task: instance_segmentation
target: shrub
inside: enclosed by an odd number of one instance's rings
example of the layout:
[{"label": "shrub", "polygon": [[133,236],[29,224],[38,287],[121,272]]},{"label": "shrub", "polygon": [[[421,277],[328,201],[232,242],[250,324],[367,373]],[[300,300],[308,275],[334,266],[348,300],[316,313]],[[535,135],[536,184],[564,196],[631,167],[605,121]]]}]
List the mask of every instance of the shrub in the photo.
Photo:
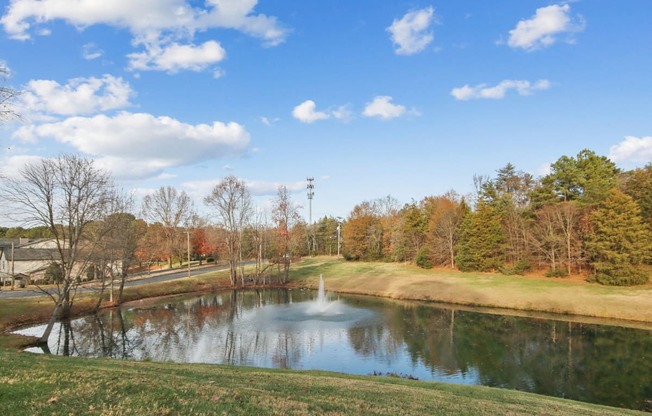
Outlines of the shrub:
[{"label": "shrub", "polygon": [[499,270],[502,274],[507,275],[523,275],[532,268],[528,260],[519,260],[511,267],[500,267]]},{"label": "shrub", "polygon": [[423,247],[419,249],[416,255],[415,259],[417,266],[418,266],[425,269],[429,269],[433,267],[427,248]]},{"label": "shrub", "polygon": [[601,263],[595,264],[595,272],[594,281],[604,285],[621,286],[639,285],[647,283],[649,279],[648,274],[642,270],[630,265],[614,265]]}]

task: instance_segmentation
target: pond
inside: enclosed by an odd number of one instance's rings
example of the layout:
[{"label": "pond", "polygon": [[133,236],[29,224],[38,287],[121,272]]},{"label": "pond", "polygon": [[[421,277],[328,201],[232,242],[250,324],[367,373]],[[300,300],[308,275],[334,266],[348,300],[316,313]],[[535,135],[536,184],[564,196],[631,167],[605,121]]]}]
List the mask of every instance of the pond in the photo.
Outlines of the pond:
[{"label": "pond", "polygon": [[[324,370],[357,374],[387,374],[433,381],[500,387],[620,407],[643,409],[652,398],[652,331],[647,330],[544,319],[498,315],[438,306],[420,302],[400,302],[362,296],[338,296],[336,301],[319,300],[315,291],[272,289],[266,290],[230,291],[193,297],[172,298],[105,312],[58,324],[49,341],[49,350],[53,354],[124,359],[241,365],[262,367]],[[24,329],[19,333],[41,335],[43,326]]]}]

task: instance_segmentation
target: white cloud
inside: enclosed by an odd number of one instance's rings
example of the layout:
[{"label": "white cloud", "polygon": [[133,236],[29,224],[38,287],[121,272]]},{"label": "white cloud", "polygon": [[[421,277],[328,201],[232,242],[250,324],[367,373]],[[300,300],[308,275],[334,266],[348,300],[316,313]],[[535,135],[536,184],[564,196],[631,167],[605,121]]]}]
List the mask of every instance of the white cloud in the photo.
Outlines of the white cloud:
[{"label": "white cloud", "polygon": [[400,19],[395,19],[392,24],[386,30],[390,32],[392,41],[395,46],[395,53],[399,55],[411,55],[422,51],[433,41],[433,33],[429,30],[434,18],[434,10],[431,6],[426,8],[409,12]]},{"label": "white cloud", "polygon": [[84,45],[83,46],[82,51],[82,55],[84,59],[88,60],[92,60],[97,59],[103,56],[104,52],[100,49],[98,47],[95,43],[91,42]]},{"label": "white cloud", "polygon": [[264,116],[261,116],[260,119],[261,123],[262,123],[267,126],[271,126],[270,127],[280,121],[280,118],[275,118],[277,117],[272,118]]},{"label": "white cloud", "polygon": [[192,44],[195,33],[218,28],[225,28],[237,30],[262,40],[265,46],[274,46],[283,42],[289,32],[277,22],[275,17],[253,13],[258,0],[205,0],[202,7],[198,2],[190,0],[121,0],[101,1],[79,0],[13,0],[0,20],[5,32],[12,38],[22,40],[30,39],[32,33],[37,33],[40,25],[60,19],[81,30],[92,25],[106,25],[128,30],[134,37],[133,46],[145,45],[145,50],[131,54],[132,66],[150,70],[161,70],[171,72],[188,69],[197,70],[223,59],[223,52],[216,41],[210,41],[198,46]]},{"label": "white cloud", "polygon": [[[165,71],[169,73],[174,73],[184,70],[200,71],[215,63],[222,61],[226,55],[225,51],[217,41],[208,41],[200,45],[188,44],[184,45],[174,42],[166,45],[162,45],[155,41],[146,43],[144,52],[134,53],[127,55],[129,59],[129,68],[133,70],[150,70]],[[218,70],[217,78],[222,74]]]},{"label": "white cloud", "polygon": [[292,111],[293,117],[304,123],[312,123],[319,120],[324,120],[330,118],[330,115],[325,112],[320,111],[316,111],[316,105],[314,101],[310,100],[307,100],[302,103],[296,106]]},{"label": "white cloud", "polygon": [[565,4],[563,5],[551,5],[537,9],[534,16],[529,19],[519,21],[516,27],[509,31],[508,45],[513,48],[520,48],[530,51],[539,49],[550,46],[556,42],[558,36],[565,33],[571,34],[582,31],[585,26],[584,20],[580,17],[577,18],[577,22],[573,22],[570,15],[570,5]]},{"label": "white cloud", "polygon": [[18,179],[20,171],[28,164],[33,163],[40,161],[43,157],[31,155],[14,155],[12,156],[6,156],[0,158],[0,167],[1,165],[0,175],[3,175],[8,178]]},{"label": "white cloud", "polygon": [[123,178],[139,178],[152,177],[163,173],[166,168],[191,164],[200,161],[217,159],[229,156],[238,156],[244,153],[249,143],[249,134],[244,127],[234,122],[190,125],[169,117],[155,117],[149,114],[123,112],[112,117],[101,115],[90,117],[73,117],[60,122],[43,124],[38,126],[25,126],[15,133],[15,138],[36,140],[42,138],[53,138],[62,143],[70,145],[76,150],[96,157],[99,165],[112,171],[115,176]]},{"label": "white cloud", "polygon": [[529,95],[538,90],[546,90],[550,88],[551,84],[548,80],[538,80],[533,84],[528,81],[520,80],[504,80],[494,86],[489,86],[486,84],[482,84],[475,86],[464,85],[463,87],[455,88],[451,90],[451,95],[458,100],[485,99],[503,99],[509,90],[514,90],[520,95]]},{"label": "white cloud", "polygon": [[[406,106],[391,103],[393,97],[387,96],[376,96],[371,102],[367,103],[363,113],[364,116],[369,117],[378,117],[384,119],[389,119],[399,117],[407,113]],[[412,110],[413,113],[418,114],[416,111]]]},{"label": "white cloud", "polygon": [[609,158],[615,162],[626,163],[652,163],[652,136],[647,136],[639,138],[632,136],[626,136],[624,140],[610,148]]},{"label": "white cloud", "polygon": [[53,80],[32,80],[25,87],[24,92],[20,97],[21,104],[28,112],[70,116],[75,115],[89,114],[123,108],[130,105],[130,99],[134,94],[128,82],[110,75],[105,75],[101,78],[78,78],[70,80],[64,86]]}]

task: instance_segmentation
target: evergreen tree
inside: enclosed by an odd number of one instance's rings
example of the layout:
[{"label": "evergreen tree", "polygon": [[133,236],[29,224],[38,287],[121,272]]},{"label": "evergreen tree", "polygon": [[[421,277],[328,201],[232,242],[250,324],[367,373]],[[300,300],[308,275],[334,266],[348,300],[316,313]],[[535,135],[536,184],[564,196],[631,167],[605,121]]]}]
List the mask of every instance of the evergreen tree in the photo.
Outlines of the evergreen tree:
[{"label": "evergreen tree", "polygon": [[504,258],[504,244],[506,240],[501,224],[500,219],[492,207],[481,202],[476,211],[468,213],[463,220],[461,227],[460,239],[458,247],[457,264],[460,270],[465,271],[488,271],[497,269],[502,265]]},{"label": "evergreen tree", "polygon": [[648,225],[652,232],[652,162],[643,168],[638,168],[632,171],[627,172],[623,174],[621,185],[621,189],[635,200],[638,204],[641,210],[641,215],[643,219]]},{"label": "evergreen tree", "polygon": [[638,267],[648,259],[651,253],[651,237],[649,231],[641,219],[639,207],[633,199],[619,190],[613,189],[599,206],[591,215],[593,233],[588,236],[587,249],[590,255],[595,272],[595,280],[602,284],[615,285],[625,285],[642,284],[648,281],[648,275]]}]

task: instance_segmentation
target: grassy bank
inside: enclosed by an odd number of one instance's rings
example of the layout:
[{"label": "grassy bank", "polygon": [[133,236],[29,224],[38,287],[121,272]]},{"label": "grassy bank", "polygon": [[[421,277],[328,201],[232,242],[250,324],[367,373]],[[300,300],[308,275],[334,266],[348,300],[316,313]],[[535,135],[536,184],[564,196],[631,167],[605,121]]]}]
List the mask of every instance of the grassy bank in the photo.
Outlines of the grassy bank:
[{"label": "grassy bank", "polygon": [[186,365],[165,363],[131,362],[41,356],[0,350],[0,414],[9,415],[81,414],[98,415],[174,415],[178,414],[279,415],[482,415],[528,414],[545,415],[617,415],[642,413],[505,390],[413,381],[394,378],[367,377],[317,372],[302,372],[208,365]]},{"label": "grassy bank", "polygon": [[629,321],[652,325],[652,285],[632,287],[611,287],[588,283],[581,279],[566,279],[539,277],[508,276],[490,273],[464,273],[446,269],[426,270],[410,265],[391,263],[374,263],[348,262],[327,257],[319,257],[305,260],[293,266],[291,274],[293,285],[317,287],[319,275],[323,274],[328,291],[345,293],[364,294],[400,299],[422,300],[494,308],[503,308],[518,311],[529,311]]}]

